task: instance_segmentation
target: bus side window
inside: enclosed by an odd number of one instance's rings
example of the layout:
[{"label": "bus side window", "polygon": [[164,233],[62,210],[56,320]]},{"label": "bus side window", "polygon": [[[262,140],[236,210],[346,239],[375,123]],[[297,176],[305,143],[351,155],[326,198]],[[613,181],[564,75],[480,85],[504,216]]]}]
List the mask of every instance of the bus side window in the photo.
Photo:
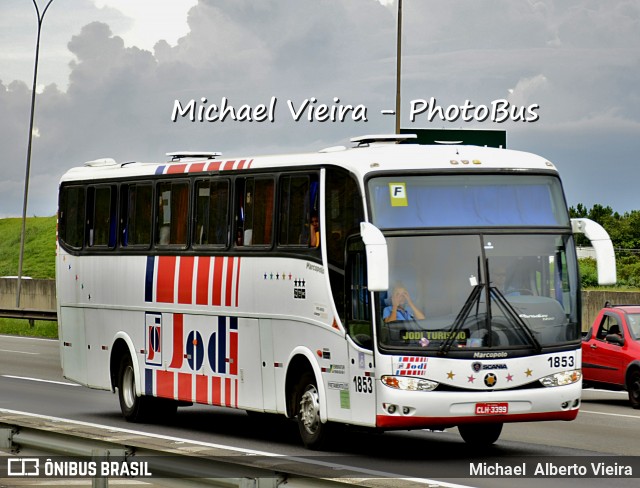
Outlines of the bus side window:
[{"label": "bus side window", "polygon": [[83,247],[84,239],[85,191],[83,187],[79,186],[65,186],[61,189],[59,217],[59,236],[60,240],[69,246],[77,249]]},{"label": "bus side window", "polygon": [[87,238],[89,247],[107,247],[111,248],[115,247],[116,239],[116,193],[117,191],[115,186],[92,186],[88,188],[87,225],[88,234]]},{"label": "bus side window", "polygon": [[334,302],[340,318],[344,320],[345,314],[345,295],[349,293],[350,287],[345,278],[345,243],[348,236],[359,233],[360,222],[364,220],[364,213],[361,195],[356,180],[347,172],[328,167],[325,185],[325,212],[326,220],[324,227],[326,233],[327,253],[329,264],[329,278]]},{"label": "bus side window", "polygon": [[209,180],[200,180],[196,182],[196,209],[194,235],[193,241],[195,245],[212,246],[224,247],[227,243],[228,235],[228,221],[229,180],[222,180],[213,179]]},{"label": "bus side window", "polygon": [[235,242],[237,246],[268,246],[272,243],[273,223],[273,212],[275,187],[273,178],[259,178],[249,177],[247,178],[237,178],[236,183],[236,197],[237,205],[235,217],[236,227],[236,237]]},{"label": "bus side window", "polygon": [[185,246],[187,242],[188,212],[188,182],[184,181],[170,182],[162,182],[157,184],[156,188],[157,194],[156,232],[155,243],[158,245],[178,245]]},{"label": "bus side window", "polygon": [[318,197],[318,183],[316,175],[285,175],[280,179],[279,186],[280,190],[279,211],[280,220],[279,239],[278,243],[282,246],[295,246],[308,248],[311,244],[311,216],[318,213],[317,203]]},{"label": "bus side window", "polygon": [[152,185],[148,183],[122,185],[121,190],[121,246],[125,247],[134,246],[143,246],[148,248],[151,242],[152,206]]},{"label": "bus side window", "polygon": [[366,349],[373,349],[372,319],[370,298],[370,294],[367,288],[366,257],[364,244],[360,238],[352,238],[348,244],[347,261],[347,272],[351,285],[350,293],[347,297],[347,315],[346,320],[348,332],[356,344]]}]

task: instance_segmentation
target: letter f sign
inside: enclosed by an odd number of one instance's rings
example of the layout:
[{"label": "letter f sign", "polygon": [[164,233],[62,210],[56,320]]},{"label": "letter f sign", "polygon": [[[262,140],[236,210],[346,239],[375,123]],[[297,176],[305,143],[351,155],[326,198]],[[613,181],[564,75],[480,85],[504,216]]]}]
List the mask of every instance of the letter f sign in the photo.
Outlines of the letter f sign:
[{"label": "letter f sign", "polygon": [[390,199],[390,203],[392,207],[403,206],[408,206],[408,201],[405,183],[389,183]]}]

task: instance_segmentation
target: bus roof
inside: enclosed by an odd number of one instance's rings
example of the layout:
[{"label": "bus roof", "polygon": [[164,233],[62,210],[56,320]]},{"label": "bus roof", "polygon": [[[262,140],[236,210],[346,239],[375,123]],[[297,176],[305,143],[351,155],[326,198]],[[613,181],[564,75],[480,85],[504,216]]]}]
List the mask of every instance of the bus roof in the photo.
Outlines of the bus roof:
[{"label": "bus roof", "polygon": [[243,169],[285,168],[320,165],[336,165],[349,170],[360,177],[364,177],[367,173],[380,171],[455,170],[493,169],[530,170],[547,170],[556,171],[556,167],[546,159],[530,153],[506,149],[459,145],[437,145],[397,144],[393,138],[379,139],[366,136],[356,139],[358,146],[350,148],[339,146],[327,148],[314,153],[301,153],[229,158],[213,157],[209,154],[189,153],[187,160],[173,157],[171,162],[154,163],[125,162],[120,164],[108,159],[92,161],[82,166],[70,169],[63,177],[61,181],[104,179],[160,174],[212,172]]}]

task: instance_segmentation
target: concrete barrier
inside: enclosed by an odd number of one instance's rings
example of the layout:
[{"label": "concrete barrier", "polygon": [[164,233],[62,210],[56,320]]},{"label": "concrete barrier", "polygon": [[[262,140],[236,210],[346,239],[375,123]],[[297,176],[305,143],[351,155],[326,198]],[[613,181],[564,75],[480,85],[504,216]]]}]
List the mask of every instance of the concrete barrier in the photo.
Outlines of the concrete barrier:
[{"label": "concrete barrier", "polygon": [[[56,299],[55,280],[41,279],[21,279],[21,290],[20,309],[28,309],[56,311]],[[16,303],[17,278],[0,278],[0,309],[15,309]]]},{"label": "concrete barrier", "polygon": [[588,331],[603,305],[608,301],[615,305],[629,304],[640,305],[640,292],[606,291],[582,291],[583,306],[582,311],[582,331]]}]

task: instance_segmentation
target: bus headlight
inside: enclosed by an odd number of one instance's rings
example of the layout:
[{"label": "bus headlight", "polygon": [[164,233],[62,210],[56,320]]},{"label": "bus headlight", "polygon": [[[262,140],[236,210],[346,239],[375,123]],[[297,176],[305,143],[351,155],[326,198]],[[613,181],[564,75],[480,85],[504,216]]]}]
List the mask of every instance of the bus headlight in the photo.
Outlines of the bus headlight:
[{"label": "bus headlight", "polygon": [[569,385],[580,381],[582,377],[581,370],[570,370],[572,371],[567,371],[550,375],[539,380],[545,387],[549,387],[562,386]]},{"label": "bus headlight", "polygon": [[382,376],[381,381],[383,384],[391,388],[412,391],[433,391],[438,385],[438,383],[428,380],[420,378],[400,376]]}]

